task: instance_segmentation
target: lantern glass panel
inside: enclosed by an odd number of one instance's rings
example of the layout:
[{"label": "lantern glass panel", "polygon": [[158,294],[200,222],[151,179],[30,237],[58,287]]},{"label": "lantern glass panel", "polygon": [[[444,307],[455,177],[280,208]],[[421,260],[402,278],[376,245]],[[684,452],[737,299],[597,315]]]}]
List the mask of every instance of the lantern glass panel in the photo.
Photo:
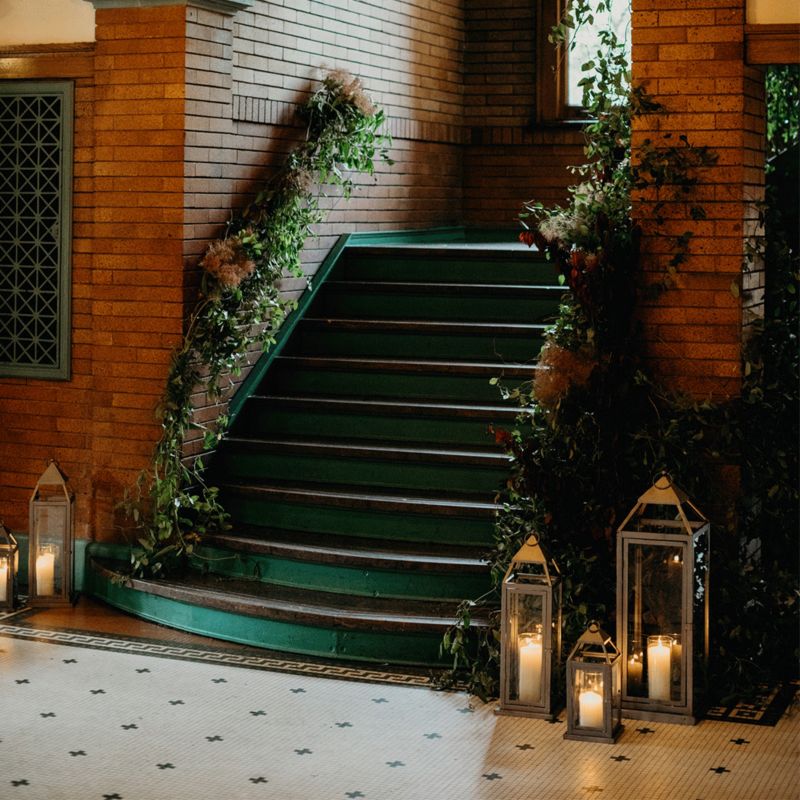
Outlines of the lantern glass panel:
[{"label": "lantern glass panel", "polygon": [[518,591],[510,591],[508,596],[510,633],[508,640],[510,650],[507,654],[510,669],[508,690],[510,701],[540,706],[543,702],[544,679],[544,658],[550,655],[545,651],[543,638],[544,626],[544,595],[539,593],[531,594]]},{"label": "lantern glass panel", "polygon": [[669,543],[662,545],[630,542],[627,565],[627,623],[626,648],[627,676],[626,695],[633,698],[643,698],[663,702],[680,702],[682,698],[683,653],[680,636],[683,626],[682,592],[686,549],[679,544]]},{"label": "lantern glass panel", "polygon": [[13,594],[13,583],[12,554],[7,553],[0,553],[0,607],[9,604]]},{"label": "lantern glass panel", "polygon": [[573,688],[573,701],[572,705],[573,717],[572,723],[574,727],[603,731],[605,727],[604,713],[605,703],[605,688],[603,671],[580,667],[575,670]]},{"label": "lantern glass panel", "polygon": [[68,515],[68,507],[62,502],[39,502],[34,505],[33,514],[34,536],[32,540],[35,545],[35,587],[37,596],[45,596],[60,595],[64,590],[64,577],[63,573],[64,557],[64,549],[67,535]]}]

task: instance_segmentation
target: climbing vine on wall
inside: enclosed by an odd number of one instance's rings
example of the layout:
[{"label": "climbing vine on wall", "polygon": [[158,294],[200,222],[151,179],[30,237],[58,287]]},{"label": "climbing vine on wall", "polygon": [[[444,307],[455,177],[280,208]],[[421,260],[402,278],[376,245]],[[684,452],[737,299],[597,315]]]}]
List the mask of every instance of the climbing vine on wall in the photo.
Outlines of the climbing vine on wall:
[{"label": "climbing vine on wall", "polygon": [[227,419],[223,413],[211,424],[201,425],[193,419],[192,396],[204,391],[215,401],[238,372],[255,338],[267,350],[293,304],[281,296],[279,285],[283,275],[301,276],[300,254],[313,226],[326,216],[320,199],[334,191],[348,199],[354,187],[351,171],[372,174],[376,156],[388,162],[387,136],[383,134],[384,114],[369,98],[358,79],[339,69],[330,73],[298,112],[306,127],[306,139],[291,151],[282,166],[248,206],[233,216],[222,239],[211,244],[200,262],[202,276],[198,300],[188,319],[184,339],[172,358],[159,413],[163,432],[154,452],[151,469],[140,476],[135,495],[125,504],[137,530],[137,544],[132,550],[132,573],[157,576],[193,550],[208,530],[225,528],[227,515],[218,498],[218,490],[204,480],[202,457],[185,459],[183,448],[189,430],[202,429],[206,450],[213,447],[225,431]]}]

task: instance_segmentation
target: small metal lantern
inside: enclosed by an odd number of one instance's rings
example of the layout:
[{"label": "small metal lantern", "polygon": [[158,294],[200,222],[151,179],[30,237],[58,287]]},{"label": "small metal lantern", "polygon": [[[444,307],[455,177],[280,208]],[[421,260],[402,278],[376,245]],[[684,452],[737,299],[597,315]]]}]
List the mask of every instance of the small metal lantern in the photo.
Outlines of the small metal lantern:
[{"label": "small metal lantern", "polygon": [[34,605],[62,605],[71,603],[72,587],[72,514],[73,498],[67,487],[65,479],[55,462],[51,461],[34,488],[29,505],[29,567],[28,576],[29,604]]},{"label": "small metal lantern", "polygon": [[12,533],[0,521],[0,611],[13,610],[16,605],[16,589],[17,583],[16,579],[18,564],[18,545]]},{"label": "small metal lantern", "polygon": [[602,630],[596,622],[592,622],[579,639],[567,660],[567,730],[563,738],[608,743],[614,743],[622,730],[620,699],[621,671],[621,660],[620,652],[607,633]]},{"label": "small metal lantern", "polygon": [[709,522],[667,475],[663,473],[651,488],[641,496],[618,530],[617,555],[617,590],[618,638],[623,656],[622,706],[627,716],[638,719],[693,723],[696,688],[694,664],[699,659],[706,670],[709,648],[708,580],[709,576]]},{"label": "small metal lantern", "polygon": [[531,535],[513,558],[502,583],[501,606],[501,695],[498,713],[546,719],[553,719],[558,710],[553,708],[553,676],[560,672],[554,665],[560,664],[561,642],[561,597],[562,589],[558,567],[544,552],[536,535]]}]

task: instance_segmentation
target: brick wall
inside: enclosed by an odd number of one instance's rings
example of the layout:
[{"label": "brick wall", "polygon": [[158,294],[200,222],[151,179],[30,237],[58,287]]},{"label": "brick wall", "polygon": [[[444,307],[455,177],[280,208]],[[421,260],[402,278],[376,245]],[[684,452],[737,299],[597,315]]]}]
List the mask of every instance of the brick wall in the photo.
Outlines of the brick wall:
[{"label": "brick wall", "polygon": [[[756,268],[741,282],[745,239],[755,229],[755,204],[763,198],[763,80],[759,71],[744,64],[744,0],[633,0],[633,74],[667,109],[668,113],[638,120],[634,132],[635,145],[650,137],[656,143],[663,134],[686,134],[693,145],[708,145],[719,157],[716,165],[704,170],[695,196],[708,214],[706,220],[691,221],[687,204],[682,199],[668,202],[665,212],[668,221],[662,231],[677,234],[690,229],[694,235],[689,246],[690,259],[680,267],[676,286],[642,310],[647,350],[652,368],[666,385],[700,397],[709,394],[721,397],[740,391],[742,331],[752,313],[759,314],[763,301],[763,275]],[[657,281],[672,258],[664,239],[645,223],[643,246],[646,279]]]}]

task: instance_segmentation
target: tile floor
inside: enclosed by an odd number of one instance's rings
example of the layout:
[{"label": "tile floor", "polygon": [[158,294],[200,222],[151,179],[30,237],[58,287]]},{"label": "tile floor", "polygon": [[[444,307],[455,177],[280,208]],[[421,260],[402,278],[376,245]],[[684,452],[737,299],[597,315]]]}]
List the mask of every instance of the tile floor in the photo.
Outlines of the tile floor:
[{"label": "tile floor", "polygon": [[787,713],[775,727],[705,721],[693,727],[626,720],[625,732],[614,746],[562,740],[564,724],[495,716],[492,708],[459,693],[430,691],[416,675],[402,686],[394,673],[354,668],[338,680],[324,663],[307,670],[233,646],[214,648],[161,629],[157,636],[144,637],[138,622],[120,615],[119,628],[127,637],[94,631],[75,632],[78,625],[45,626],[47,615],[0,619],[0,800],[311,800],[576,800],[799,800],[797,747],[800,740],[800,711]]}]

